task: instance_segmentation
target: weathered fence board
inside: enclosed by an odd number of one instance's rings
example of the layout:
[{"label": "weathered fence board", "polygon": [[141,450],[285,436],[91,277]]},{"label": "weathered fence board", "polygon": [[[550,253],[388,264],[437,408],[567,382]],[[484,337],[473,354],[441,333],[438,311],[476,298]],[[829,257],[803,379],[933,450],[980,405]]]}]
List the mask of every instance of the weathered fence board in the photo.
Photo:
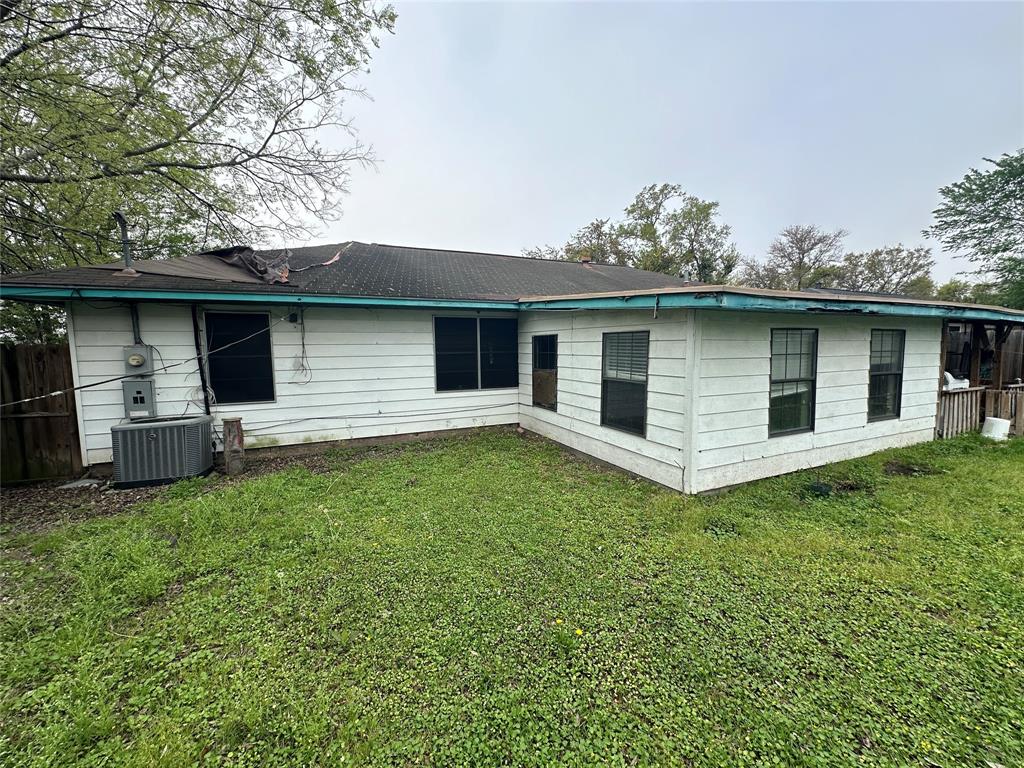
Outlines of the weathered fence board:
[{"label": "weathered fence board", "polygon": [[949,438],[963,433],[980,429],[982,397],[985,387],[970,387],[965,389],[946,391],[941,392],[941,404],[938,428],[938,436],[942,438]]},{"label": "weathered fence board", "polygon": [[1024,436],[1024,388],[1012,387],[1002,390],[988,390],[985,394],[985,415],[1008,420],[1010,424],[1010,432],[1019,436]]},{"label": "weathered fence board", "polygon": [[[74,393],[68,393],[17,405],[0,407],[0,480],[5,483],[75,475],[82,470]],[[31,397],[71,388],[73,383],[68,345],[5,345],[0,346],[0,402],[5,404]]]}]

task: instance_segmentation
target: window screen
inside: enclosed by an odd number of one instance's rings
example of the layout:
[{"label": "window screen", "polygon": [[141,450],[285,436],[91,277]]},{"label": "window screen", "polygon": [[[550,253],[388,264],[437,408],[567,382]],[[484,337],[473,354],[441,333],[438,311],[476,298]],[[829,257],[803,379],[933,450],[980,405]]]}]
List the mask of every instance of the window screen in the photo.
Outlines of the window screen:
[{"label": "window screen", "polygon": [[451,318],[437,317],[435,321],[435,348],[436,386],[439,391],[479,389],[477,318]]},{"label": "window screen", "polygon": [[812,329],[772,329],[771,334],[771,352],[769,434],[773,435],[812,430],[814,423],[815,389],[817,345],[817,331]]},{"label": "window screen", "polygon": [[603,338],[601,424],[640,435],[645,435],[649,338],[649,331],[606,333]]},{"label": "window screen", "polygon": [[480,346],[480,385],[482,389],[518,387],[518,341],[517,320],[513,318],[479,318]]},{"label": "window screen", "polygon": [[518,387],[518,342],[517,319],[510,318],[438,317],[434,321],[436,387],[438,391],[450,391]]},{"label": "window screen", "polygon": [[905,330],[873,330],[871,334],[868,410],[868,420],[879,420],[899,417],[900,413],[905,339]]},{"label": "window screen", "polygon": [[217,402],[223,404],[273,401],[275,399],[269,321],[269,315],[265,313],[228,313],[206,312],[205,321],[209,380]]},{"label": "window screen", "polygon": [[532,337],[532,352],[533,370],[532,381],[533,405],[552,410],[557,410],[557,335],[543,335]]}]

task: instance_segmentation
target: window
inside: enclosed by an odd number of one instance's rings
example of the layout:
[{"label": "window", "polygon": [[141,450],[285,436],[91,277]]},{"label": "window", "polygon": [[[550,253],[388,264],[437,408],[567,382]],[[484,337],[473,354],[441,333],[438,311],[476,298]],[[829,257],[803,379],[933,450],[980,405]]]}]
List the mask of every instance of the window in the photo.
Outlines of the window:
[{"label": "window", "polygon": [[557,335],[539,335],[532,338],[532,352],[533,370],[532,381],[533,405],[551,410],[557,410]]},{"label": "window", "polygon": [[905,330],[872,330],[871,336],[868,406],[868,421],[898,418],[900,414],[905,336]]},{"label": "window", "polygon": [[510,318],[437,317],[434,325],[436,387],[438,391],[451,391],[518,387],[518,342],[517,319]]},{"label": "window", "polygon": [[785,434],[813,430],[814,424],[817,342],[817,331],[812,329],[772,329],[771,334],[771,361],[770,384],[769,435]]},{"label": "window", "polygon": [[649,331],[605,333],[603,337],[603,354],[601,408],[601,421],[603,425],[640,435],[645,435],[646,415]]},{"label": "window", "polygon": [[209,380],[217,402],[223,404],[266,402],[275,400],[269,317],[267,313],[232,313],[206,312],[205,317],[206,338]]},{"label": "window", "polygon": [[480,357],[480,385],[481,389],[514,387],[518,387],[518,341],[517,320],[513,318],[479,318]]}]

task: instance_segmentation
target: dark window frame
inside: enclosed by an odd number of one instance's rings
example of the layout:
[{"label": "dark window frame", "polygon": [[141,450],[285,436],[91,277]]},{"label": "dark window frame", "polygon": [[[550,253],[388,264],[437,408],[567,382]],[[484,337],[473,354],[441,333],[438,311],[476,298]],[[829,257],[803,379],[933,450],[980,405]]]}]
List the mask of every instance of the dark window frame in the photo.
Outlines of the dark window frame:
[{"label": "dark window frame", "polygon": [[[532,406],[557,412],[558,399],[557,395],[558,389],[558,334],[536,334],[531,337],[531,355],[532,373],[535,374],[539,371],[553,371],[555,375],[554,399],[551,404],[547,404],[538,402],[536,396],[535,375],[531,379],[531,386]],[[552,354],[554,359],[554,366],[549,368],[539,368],[537,364],[538,358],[537,346],[540,339],[553,339],[554,347],[553,352],[547,352],[543,354]]]},{"label": "dark window frame", "polygon": [[[789,435],[800,434],[814,431],[816,422],[816,402],[819,328],[792,327],[770,328],[769,349],[769,415],[768,432],[769,438]],[[772,359],[774,355],[774,337],[776,332],[792,332],[794,331],[813,333],[813,340],[811,352],[812,375],[808,378],[803,377],[774,379],[772,369]],[[788,383],[810,383],[810,393],[809,422],[807,426],[778,430],[773,430],[771,424],[771,390],[773,385]]]},{"label": "dark window frame", "polygon": [[[869,338],[868,394],[868,422],[886,421],[900,418],[902,406],[902,388],[905,365],[906,345],[906,329],[878,328],[871,330]],[[898,365],[898,371],[878,372],[871,372],[874,339],[876,333],[897,336],[900,341]],[[871,411],[871,400],[872,384],[876,378],[896,378],[897,383],[895,389],[896,395],[895,412],[872,416]]]},{"label": "dark window frame", "polygon": [[[646,438],[649,392],[650,340],[650,330],[635,330],[606,332],[602,333],[600,423],[604,427],[625,433]],[[645,337],[646,354],[643,387],[643,402],[641,416],[642,426],[639,431],[625,427],[620,424],[608,423],[608,383],[627,384],[641,384],[636,379],[624,379],[605,376],[608,339],[612,336],[623,336],[627,335],[641,335]]]},{"label": "dark window frame", "polygon": [[[434,364],[434,393],[450,393],[510,390],[519,388],[518,349],[519,330],[518,325],[518,317],[514,315],[432,315],[431,324]],[[464,320],[473,321],[476,329],[475,355],[476,359],[476,387],[448,388],[440,388],[438,384],[438,354],[439,356],[437,325],[437,320]],[[481,342],[481,323],[485,320],[506,320],[515,323],[515,340],[512,350],[514,365],[513,384],[493,386],[483,386],[483,365],[482,360],[483,348]]]},{"label": "dark window frame", "polygon": [[[203,327],[204,359],[209,387],[213,392],[217,405],[250,405],[272,403],[276,403],[276,373],[274,367],[274,362],[272,330],[273,324],[271,311],[229,310],[203,310]],[[270,385],[272,398],[268,399],[250,400],[224,400],[217,396],[213,378],[213,371],[210,365],[211,352],[216,353],[216,348],[211,349],[210,342],[209,319],[210,315],[234,315],[261,316],[266,318],[267,326],[266,332],[270,370]]]}]

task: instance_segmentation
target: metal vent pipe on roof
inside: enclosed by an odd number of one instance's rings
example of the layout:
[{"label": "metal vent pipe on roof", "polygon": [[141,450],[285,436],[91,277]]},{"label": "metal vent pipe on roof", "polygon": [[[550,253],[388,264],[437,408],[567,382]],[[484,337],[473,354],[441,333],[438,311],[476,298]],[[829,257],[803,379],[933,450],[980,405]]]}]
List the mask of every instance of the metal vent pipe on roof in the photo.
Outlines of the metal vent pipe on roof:
[{"label": "metal vent pipe on roof", "polygon": [[124,265],[124,269],[119,272],[119,274],[129,276],[137,274],[132,265],[130,242],[128,237],[127,222],[123,212],[116,210],[111,215],[118,223],[121,235],[122,252]]}]

